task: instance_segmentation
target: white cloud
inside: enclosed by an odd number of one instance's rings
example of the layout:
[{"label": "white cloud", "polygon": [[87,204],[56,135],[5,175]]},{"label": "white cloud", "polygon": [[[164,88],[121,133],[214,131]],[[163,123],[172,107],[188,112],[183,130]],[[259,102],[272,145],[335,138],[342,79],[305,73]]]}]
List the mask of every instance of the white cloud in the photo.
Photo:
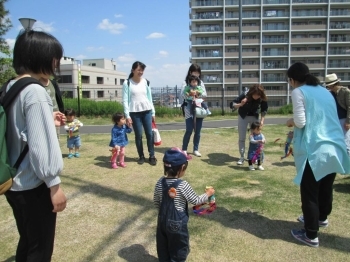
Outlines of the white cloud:
[{"label": "white cloud", "polygon": [[80,55],[75,56],[74,59],[77,60],[83,60],[87,58],[87,56],[85,55],[80,54]]},{"label": "white cloud", "polygon": [[11,49],[15,48],[14,47],[14,46],[16,39],[7,39],[5,40]]},{"label": "white cloud", "polygon": [[39,20],[35,22],[33,26],[33,29],[38,31],[42,31],[50,33],[56,30],[55,29],[53,26],[53,21],[52,23],[48,23],[48,24],[43,22]]},{"label": "white cloud", "polygon": [[157,32],[153,32],[155,33],[152,33],[145,38],[147,39],[151,39],[164,38],[165,36],[165,34],[159,33]]},{"label": "white cloud", "polygon": [[106,30],[113,34],[120,34],[123,29],[127,27],[123,24],[117,23],[112,23],[107,19],[103,19],[102,22],[99,23],[98,28],[102,30]]},{"label": "white cloud", "polygon": [[181,88],[182,83],[184,80],[190,64],[165,64],[161,65],[147,65],[144,75],[144,77],[151,81],[151,87],[164,87],[168,85],[170,87],[174,87],[177,85],[178,88]]},{"label": "white cloud", "polygon": [[167,57],[168,56],[168,52],[166,51],[161,50],[160,52],[159,50],[159,55],[162,57]]},{"label": "white cloud", "polygon": [[97,47],[90,46],[85,49],[89,52],[91,52],[100,51],[105,49],[103,46]]},{"label": "white cloud", "polygon": [[123,17],[123,15],[121,14],[115,14],[114,17],[117,18]]},{"label": "white cloud", "polygon": [[[117,60],[121,62],[126,64],[132,62],[136,61],[136,60],[133,54],[127,54],[129,53],[125,54],[121,56],[117,57]],[[130,67],[130,64],[127,66]]]}]

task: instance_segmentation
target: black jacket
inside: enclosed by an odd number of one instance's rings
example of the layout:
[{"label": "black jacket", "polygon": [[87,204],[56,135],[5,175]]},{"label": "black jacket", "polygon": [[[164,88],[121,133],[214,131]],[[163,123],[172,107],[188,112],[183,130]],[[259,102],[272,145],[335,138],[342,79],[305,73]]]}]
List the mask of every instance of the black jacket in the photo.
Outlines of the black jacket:
[{"label": "black jacket", "polygon": [[[259,118],[259,114],[260,112],[262,116],[265,116],[267,112],[268,108],[268,105],[266,101],[264,101],[260,98],[256,100],[252,99],[251,101],[247,101],[244,105],[238,108],[238,113],[243,119],[247,116],[254,116],[258,119]],[[236,104],[242,103],[240,102],[247,96],[243,92],[240,96],[232,101]]]}]

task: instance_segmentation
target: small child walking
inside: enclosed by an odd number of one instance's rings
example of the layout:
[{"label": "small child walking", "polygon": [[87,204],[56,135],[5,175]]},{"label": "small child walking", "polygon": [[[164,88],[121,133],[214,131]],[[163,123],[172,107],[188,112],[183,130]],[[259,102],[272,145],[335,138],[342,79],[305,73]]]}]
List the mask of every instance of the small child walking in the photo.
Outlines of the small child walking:
[{"label": "small child walking", "polygon": [[[67,147],[69,150],[68,159],[75,157],[79,158],[80,156],[79,150],[81,146],[81,141],[80,137],[79,130],[83,125],[82,121],[81,123],[77,118],[75,118],[76,114],[74,109],[67,109],[65,110],[66,122],[65,129],[67,133]],[[73,148],[74,150],[74,155],[73,152]]]},{"label": "small child walking", "polygon": [[199,78],[195,76],[190,76],[188,80],[189,82],[189,86],[186,86],[184,89],[184,94],[186,98],[186,102],[189,103],[187,102],[193,103],[191,102],[195,99],[197,103],[200,103],[200,106],[206,110],[208,115],[212,114],[211,113],[206,102],[201,98],[199,98],[197,99],[198,96],[202,95],[203,91],[203,90],[200,85],[199,87],[198,85],[200,82]]},{"label": "small child walking", "polygon": [[156,235],[157,251],[159,261],[185,261],[189,253],[189,236],[187,224],[189,219],[188,210],[188,202],[194,205],[196,205],[208,202],[208,198],[214,194],[215,190],[211,187],[206,189],[205,193],[199,196],[194,191],[188,183],[180,178],[184,176],[188,163],[186,155],[178,148],[171,148],[165,152],[163,159],[164,165],[164,175],[156,182],[154,193],[154,202],[155,206],[158,210],[158,218]]},{"label": "small child walking", "polygon": [[[114,170],[118,168],[118,163],[117,165],[118,162],[120,167],[126,167],[126,165],[124,161],[125,153],[125,147],[128,143],[127,133],[131,133],[132,129],[127,126],[125,117],[123,113],[116,113],[112,116],[112,120],[114,124],[114,125],[111,131],[111,140],[109,146],[112,147],[112,151],[111,166]],[[117,161],[117,158],[119,158],[119,161]]]},{"label": "small child walking", "polygon": [[255,170],[253,163],[255,163],[256,160],[258,165],[258,170],[264,170],[263,165],[262,167],[261,163],[263,151],[263,145],[266,141],[264,136],[261,132],[261,123],[257,121],[256,121],[252,123],[250,128],[251,132],[250,137],[249,136],[250,141],[248,153],[248,157],[249,169],[251,171]]}]

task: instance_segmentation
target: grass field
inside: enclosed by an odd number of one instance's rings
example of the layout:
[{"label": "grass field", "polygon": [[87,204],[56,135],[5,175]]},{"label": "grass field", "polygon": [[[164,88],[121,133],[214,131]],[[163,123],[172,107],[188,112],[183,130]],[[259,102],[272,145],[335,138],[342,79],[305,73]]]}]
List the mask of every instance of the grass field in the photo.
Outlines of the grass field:
[{"label": "grass field", "polygon": [[[210,129],[202,130],[200,148],[201,158],[193,157],[184,177],[199,195],[204,191],[205,186],[210,185],[215,186],[218,209],[210,215],[197,217],[191,211],[189,225],[191,251],[187,261],[213,261],[217,262],[246,261],[349,261],[350,249],[350,177],[337,175],[334,187],[334,203],[332,213],[329,217],[330,226],[320,230],[319,236],[320,248],[312,248],[298,243],[290,234],[291,229],[304,227],[295,219],[301,214],[299,188],[292,181],[296,172],[292,156],[281,161],[280,157],[284,154],[284,148],[273,141],[278,138],[283,142],[289,128],[282,126],[265,126],[263,132],[266,137],[264,171],[248,171],[247,163],[242,166],[235,165],[238,158],[237,129]],[[136,163],[137,157],[133,134],[129,135],[130,144],[126,147],[126,168],[114,170],[110,168],[108,147],[110,135],[82,135],[81,159],[67,159],[67,151],[64,135],[60,140],[65,166],[62,176],[62,187],[68,198],[68,204],[66,210],[58,214],[55,247],[52,261],[84,262],[89,261],[125,261],[144,262],[157,261],[155,238],[157,214],[152,202],[154,185],[163,173],[162,158],[164,151],[173,146],[181,146],[184,131],[161,132],[163,144],[156,148],[157,166],[151,166],[147,163],[141,166]],[[18,234],[12,212],[4,197],[0,197],[0,261],[13,261],[18,238]]]}]

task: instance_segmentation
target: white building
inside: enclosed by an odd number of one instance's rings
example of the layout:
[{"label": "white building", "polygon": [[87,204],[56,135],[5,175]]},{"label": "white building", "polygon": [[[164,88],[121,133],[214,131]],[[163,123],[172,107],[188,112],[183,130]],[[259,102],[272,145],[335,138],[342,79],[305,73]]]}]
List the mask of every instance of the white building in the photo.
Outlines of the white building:
[{"label": "white building", "polygon": [[81,84],[82,88],[80,94],[82,98],[86,98],[98,101],[102,101],[105,100],[122,102],[122,85],[124,81],[129,76],[123,72],[116,71],[116,65],[115,61],[107,59],[95,59],[75,60],[72,58],[64,57],[61,59],[60,74],[58,78],[59,87],[64,98],[78,98],[79,75],[78,71],[80,66],[81,80]]}]

